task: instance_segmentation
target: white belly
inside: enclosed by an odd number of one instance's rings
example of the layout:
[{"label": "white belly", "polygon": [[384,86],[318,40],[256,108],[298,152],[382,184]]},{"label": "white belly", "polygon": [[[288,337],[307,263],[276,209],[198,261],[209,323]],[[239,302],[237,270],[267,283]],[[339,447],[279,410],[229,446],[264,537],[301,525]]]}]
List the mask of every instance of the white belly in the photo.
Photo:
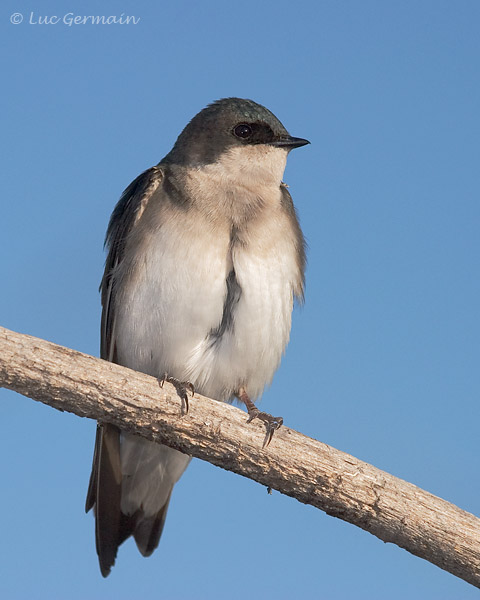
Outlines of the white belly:
[{"label": "white belly", "polygon": [[230,398],[241,386],[245,387],[252,398],[258,397],[264,388],[271,380],[278,366],[289,336],[293,298],[290,284],[268,261],[249,256],[247,252],[238,250],[233,255],[233,264],[241,292],[240,298],[233,310],[233,325],[214,343],[206,336],[193,347],[186,361],[186,374],[190,380],[196,381],[200,389],[205,390],[205,394],[221,400]]},{"label": "white belly", "polygon": [[[289,338],[293,300],[293,282],[298,275],[293,248],[288,235],[268,235],[271,231],[252,231],[253,239],[262,241],[230,248],[229,231],[213,233],[198,227],[195,235],[186,235],[185,228],[171,226],[160,230],[145,246],[145,260],[130,272],[117,300],[115,333],[119,362],[134,369],[159,377],[166,373],[179,379],[191,381],[199,392],[219,400],[229,400],[242,384],[252,398],[258,397],[266,384],[270,383]],[[210,333],[221,323],[227,287],[226,280],[233,267],[241,291],[240,300],[234,305],[232,327],[213,343]],[[263,224],[268,229],[279,224]]]}]

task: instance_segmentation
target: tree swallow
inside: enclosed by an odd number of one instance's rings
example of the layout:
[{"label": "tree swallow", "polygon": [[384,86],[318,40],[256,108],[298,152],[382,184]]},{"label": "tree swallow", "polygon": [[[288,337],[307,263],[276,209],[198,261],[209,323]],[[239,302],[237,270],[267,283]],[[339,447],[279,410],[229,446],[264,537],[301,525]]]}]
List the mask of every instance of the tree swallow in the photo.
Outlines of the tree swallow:
[{"label": "tree swallow", "polygon": [[[305,244],[290,194],[282,179],[289,151],[310,142],[290,135],[280,121],[266,108],[248,99],[226,98],[207,106],[191,120],[163,160],[137,177],[124,192],[112,213],[106,236],[107,257],[102,283],[101,358],[154,376],[171,378],[181,386],[186,381],[200,393],[220,401],[243,400],[251,418],[259,418],[265,421],[269,438],[282,421],[258,410],[253,403],[271,381],[289,339],[294,298],[303,299],[305,260]],[[113,425],[99,423],[85,510],[95,509],[96,545],[102,575],[106,577],[114,563],[119,545],[132,535],[142,555],[149,556],[159,543],[172,490],[191,459],[177,450],[120,431]]]}]

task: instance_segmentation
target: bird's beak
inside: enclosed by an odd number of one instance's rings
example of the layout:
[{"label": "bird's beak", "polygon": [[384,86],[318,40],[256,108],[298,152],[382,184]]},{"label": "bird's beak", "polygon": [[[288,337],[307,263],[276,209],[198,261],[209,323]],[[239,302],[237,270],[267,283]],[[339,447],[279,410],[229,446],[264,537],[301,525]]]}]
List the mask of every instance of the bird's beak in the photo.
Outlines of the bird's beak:
[{"label": "bird's beak", "polygon": [[269,143],[271,145],[289,150],[300,147],[306,145],[310,143],[308,140],[301,138],[290,136],[285,136]]}]

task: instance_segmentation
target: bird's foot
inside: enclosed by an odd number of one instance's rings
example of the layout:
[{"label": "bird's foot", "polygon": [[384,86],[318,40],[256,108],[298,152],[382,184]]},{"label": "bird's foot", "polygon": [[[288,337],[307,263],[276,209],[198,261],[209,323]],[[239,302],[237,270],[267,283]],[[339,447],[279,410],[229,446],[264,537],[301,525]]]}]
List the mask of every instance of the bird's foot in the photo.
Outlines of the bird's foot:
[{"label": "bird's foot", "polygon": [[273,437],[275,431],[281,427],[283,423],[283,417],[275,417],[267,413],[260,411],[255,407],[254,409],[248,411],[249,417],[246,423],[250,423],[254,419],[258,418],[265,424],[266,430],[266,436],[263,444],[263,448],[269,445]]},{"label": "bird's foot", "polygon": [[242,387],[237,397],[245,404],[249,417],[246,423],[250,423],[252,420],[257,419],[261,420],[265,424],[266,430],[266,434],[263,445],[263,448],[267,447],[270,443],[273,437],[275,431],[281,427],[283,423],[283,417],[275,417],[267,413],[260,411],[250,399],[245,389]]},{"label": "bird's foot", "polygon": [[[185,414],[187,414],[189,410],[189,405],[188,392],[190,392],[193,398],[195,391],[194,385],[189,381],[182,381],[165,373],[159,382],[161,388],[163,388],[165,381],[172,384],[176,389],[177,393],[182,399],[185,404]],[[183,411],[183,405],[182,408]]]}]

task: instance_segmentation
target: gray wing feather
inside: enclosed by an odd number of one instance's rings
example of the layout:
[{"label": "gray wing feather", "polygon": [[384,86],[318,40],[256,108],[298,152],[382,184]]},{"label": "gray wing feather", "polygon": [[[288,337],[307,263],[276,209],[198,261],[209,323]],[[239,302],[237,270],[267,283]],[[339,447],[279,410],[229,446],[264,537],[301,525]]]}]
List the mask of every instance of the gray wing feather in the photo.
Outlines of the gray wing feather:
[{"label": "gray wing feather", "polygon": [[106,235],[105,244],[108,250],[104,274],[100,286],[102,301],[101,340],[101,358],[115,363],[115,344],[114,335],[115,313],[114,307],[115,303],[115,294],[113,274],[123,257],[128,236],[131,231],[141,216],[149,200],[160,184],[163,178],[163,170],[156,166],[139,175],[124,191],[111,216]]},{"label": "gray wing feather", "polygon": [[299,272],[299,279],[294,290],[295,297],[300,304],[302,304],[304,300],[305,277],[306,261],[306,242],[301,229],[295,207],[291,196],[285,183],[281,183],[282,201],[282,205],[290,220],[296,241],[296,259]]}]

